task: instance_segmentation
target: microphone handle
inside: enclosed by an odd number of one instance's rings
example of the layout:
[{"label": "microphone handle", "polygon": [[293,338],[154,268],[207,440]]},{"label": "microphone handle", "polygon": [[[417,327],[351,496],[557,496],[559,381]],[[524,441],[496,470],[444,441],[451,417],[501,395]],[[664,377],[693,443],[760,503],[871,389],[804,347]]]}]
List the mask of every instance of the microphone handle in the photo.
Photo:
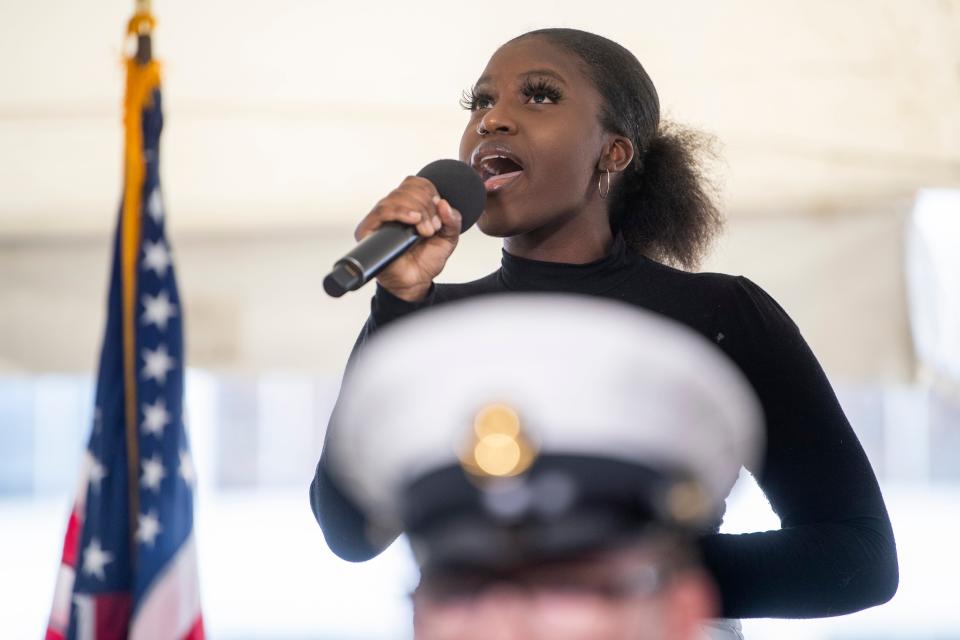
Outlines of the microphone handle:
[{"label": "microphone handle", "polygon": [[335,264],[333,269],[325,278],[323,284],[325,291],[333,297],[339,297],[348,291],[354,291],[373,278],[384,268],[420,239],[413,226],[395,222],[387,222],[370,234]]}]

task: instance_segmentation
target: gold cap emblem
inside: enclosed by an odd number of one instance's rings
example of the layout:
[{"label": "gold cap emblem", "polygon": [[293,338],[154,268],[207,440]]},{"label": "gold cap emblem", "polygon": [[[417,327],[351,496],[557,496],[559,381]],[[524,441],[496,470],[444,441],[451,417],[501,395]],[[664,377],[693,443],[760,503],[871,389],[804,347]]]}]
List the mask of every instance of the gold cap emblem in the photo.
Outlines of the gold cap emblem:
[{"label": "gold cap emblem", "polygon": [[671,487],[667,493],[665,503],[668,514],[677,523],[688,525],[702,521],[708,516],[709,508],[709,500],[699,484],[691,480],[678,483]]},{"label": "gold cap emblem", "polygon": [[518,414],[509,406],[502,404],[492,404],[484,407],[476,414],[468,442],[460,456],[462,466],[471,474],[482,477],[508,477],[517,475],[527,470],[536,456],[536,449],[523,432]]}]

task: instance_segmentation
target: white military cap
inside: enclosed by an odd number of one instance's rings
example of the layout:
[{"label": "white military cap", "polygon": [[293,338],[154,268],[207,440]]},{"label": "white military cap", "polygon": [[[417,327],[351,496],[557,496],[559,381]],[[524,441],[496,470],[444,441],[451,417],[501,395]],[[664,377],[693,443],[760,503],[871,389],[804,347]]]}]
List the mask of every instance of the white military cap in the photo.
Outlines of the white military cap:
[{"label": "white military cap", "polygon": [[661,316],[613,301],[556,294],[516,294],[481,297],[419,312],[382,330],[358,354],[345,378],[326,447],[332,476],[377,529],[408,534],[420,562],[508,562],[538,553],[561,553],[603,544],[652,524],[702,531],[717,519],[742,465],[755,470],[762,446],[762,413],[752,389],[737,367],[713,344],[690,329]]}]

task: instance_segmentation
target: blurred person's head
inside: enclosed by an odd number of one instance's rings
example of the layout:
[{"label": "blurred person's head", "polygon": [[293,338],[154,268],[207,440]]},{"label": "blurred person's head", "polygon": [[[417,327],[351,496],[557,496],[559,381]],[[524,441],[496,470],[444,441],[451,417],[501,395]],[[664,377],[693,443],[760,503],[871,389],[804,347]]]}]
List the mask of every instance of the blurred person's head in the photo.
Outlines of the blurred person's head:
[{"label": "blurred person's head", "polygon": [[[762,413],[750,385],[731,361],[698,333],[654,314],[610,301],[565,295],[516,294],[486,297],[427,310],[382,329],[358,355],[345,379],[327,443],[330,472],[367,519],[371,539],[405,533],[422,576],[413,596],[417,640],[577,639],[693,638],[701,621],[718,611],[711,584],[698,563],[691,540],[717,525],[723,502],[743,465],[752,467],[761,451]],[[430,380],[410,379],[411,362]]]},{"label": "blurred person's head", "polygon": [[692,640],[700,637],[702,623],[719,611],[712,580],[700,566],[691,546],[681,535],[663,532],[656,534],[648,533],[631,542],[534,563],[499,572],[470,567],[424,570],[413,597],[415,640]]},{"label": "blurred person's head", "polygon": [[555,28],[530,31],[504,44],[493,54],[475,85],[466,92],[462,103],[472,113],[461,138],[460,159],[473,165],[485,180],[495,178],[478,225],[488,235],[508,238],[508,243],[563,242],[620,232],[632,249],[649,257],[686,267],[695,267],[720,227],[721,216],[714,202],[713,189],[702,168],[701,159],[711,151],[708,137],[661,121],[659,97],[649,75],[631,51],[604,37],[575,29]]}]

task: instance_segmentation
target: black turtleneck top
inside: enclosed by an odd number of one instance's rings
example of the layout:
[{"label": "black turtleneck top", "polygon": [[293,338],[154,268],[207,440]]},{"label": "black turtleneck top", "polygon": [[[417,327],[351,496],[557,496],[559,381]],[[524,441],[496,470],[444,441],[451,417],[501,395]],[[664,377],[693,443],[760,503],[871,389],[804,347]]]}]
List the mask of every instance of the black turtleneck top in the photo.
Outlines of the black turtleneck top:
[{"label": "black turtleneck top", "polygon": [[[673,269],[629,251],[618,236],[608,257],[589,264],[573,265],[526,260],[503,252],[501,268],[484,278],[465,284],[436,284],[423,302],[407,303],[379,287],[372,300],[371,312],[354,348],[354,353],[380,326],[425,307],[485,294],[518,291],[579,293],[621,300],[679,321],[710,339],[737,364],[755,388],[765,412],[767,434],[764,460],[757,481],[781,521],[780,530],[743,534],[710,533],[701,538],[702,555],[719,588],[724,617],[817,617],[844,614],[888,601],[898,586],[898,567],[893,532],[874,473],[820,365],[788,315],[769,295],[747,278],[714,273],[692,273]],[[311,505],[330,548],[344,560],[363,561],[376,555],[386,546],[369,541],[363,517],[333,482],[322,455],[310,491]]]}]

